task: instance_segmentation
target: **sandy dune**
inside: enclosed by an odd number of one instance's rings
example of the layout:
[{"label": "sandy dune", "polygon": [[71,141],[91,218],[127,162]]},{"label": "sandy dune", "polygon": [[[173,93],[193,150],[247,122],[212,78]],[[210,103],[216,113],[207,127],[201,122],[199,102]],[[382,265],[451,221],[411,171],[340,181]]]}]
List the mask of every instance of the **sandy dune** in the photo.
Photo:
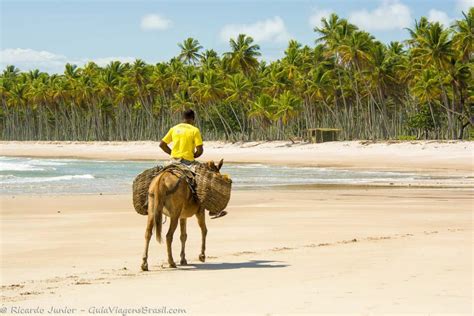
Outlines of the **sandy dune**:
[{"label": "sandy dune", "polygon": [[[473,313],[472,245],[472,190],[380,188],[364,189],[326,189],[315,190],[288,190],[236,191],[231,202],[228,217],[208,221],[209,232],[206,264],[198,262],[199,230],[194,218],[189,225],[187,251],[189,265],[175,270],[161,267],[165,262],[165,248],[153,241],[149,261],[151,271],[146,273],[139,271],[145,219],[133,212],[129,196],[90,196],[52,197],[2,196],[1,201],[1,260],[2,308],[43,308],[45,313],[51,308],[75,308],[78,315],[104,308],[161,308],[185,310],[188,315],[211,314],[248,314],[383,313]],[[176,235],[174,246],[175,258],[179,255],[179,239]]]}]

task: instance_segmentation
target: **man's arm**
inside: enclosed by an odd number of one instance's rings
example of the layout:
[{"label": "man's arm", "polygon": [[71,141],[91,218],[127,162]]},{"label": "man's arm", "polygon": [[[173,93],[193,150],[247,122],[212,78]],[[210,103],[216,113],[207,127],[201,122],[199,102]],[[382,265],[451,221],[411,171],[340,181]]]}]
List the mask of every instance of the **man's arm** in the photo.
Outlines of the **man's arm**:
[{"label": "man's arm", "polygon": [[171,151],[172,152],[168,145],[168,144],[172,142],[173,127],[168,132],[162,139],[159,146],[163,151],[169,155],[171,155]]},{"label": "man's arm", "polygon": [[203,153],[204,149],[203,151],[203,145],[198,145],[197,147],[196,145],[196,150],[194,154],[194,158],[196,158],[200,157]]},{"label": "man's arm", "polygon": [[194,158],[196,158],[200,157],[203,153],[203,142],[201,134],[198,128],[196,131],[194,135],[194,142],[196,146],[196,150],[194,154]]},{"label": "man's arm", "polygon": [[171,154],[171,150],[168,145],[167,143],[162,140],[160,143],[159,147],[166,153],[169,155]]}]

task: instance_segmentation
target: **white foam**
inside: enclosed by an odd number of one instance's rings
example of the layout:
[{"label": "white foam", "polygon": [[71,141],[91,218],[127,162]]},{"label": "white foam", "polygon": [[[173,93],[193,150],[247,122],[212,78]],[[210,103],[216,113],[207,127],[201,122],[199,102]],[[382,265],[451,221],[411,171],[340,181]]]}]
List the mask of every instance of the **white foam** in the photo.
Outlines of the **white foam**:
[{"label": "white foam", "polygon": [[231,165],[227,165],[229,166],[224,165],[224,169],[228,168],[243,169],[263,169],[270,168],[270,166],[269,165],[257,164],[245,164],[237,165],[233,164]]},{"label": "white foam", "polygon": [[13,162],[8,162],[0,161],[0,171],[43,171],[46,169],[32,165],[29,163],[21,162],[17,162],[11,163]]},{"label": "white foam", "polygon": [[29,183],[39,183],[46,182],[63,181],[67,181],[75,179],[92,179],[96,178],[93,175],[89,174],[84,174],[82,175],[67,175],[51,177],[16,177],[10,178],[4,181],[0,180],[1,185],[2,184],[8,184]]},{"label": "white foam", "polygon": [[35,166],[60,166],[67,165],[67,163],[54,160],[42,160],[32,159],[34,160],[29,160],[29,163]]},{"label": "white foam", "polygon": [[45,159],[21,158],[16,158],[0,157],[0,171],[37,171],[56,170],[55,166],[60,166],[67,165],[67,163],[62,161]]}]

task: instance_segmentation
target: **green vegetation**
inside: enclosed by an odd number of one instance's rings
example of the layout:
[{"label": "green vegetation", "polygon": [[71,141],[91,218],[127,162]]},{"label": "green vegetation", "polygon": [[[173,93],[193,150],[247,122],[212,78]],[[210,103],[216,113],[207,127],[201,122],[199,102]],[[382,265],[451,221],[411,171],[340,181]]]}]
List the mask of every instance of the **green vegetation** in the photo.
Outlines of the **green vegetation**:
[{"label": "green vegetation", "polygon": [[340,137],[344,139],[398,139],[402,134],[404,138],[448,139],[469,138],[467,130],[474,122],[473,110],[474,98],[473,77],[474,7],[448,29],[423,17],[408,31],[409,39],[403,43],[382,44],[369,34],[335,15],[323,20],[323,26],[315,30],[317,38],[315,47],[303,46],[295,41],[290,41],[282,59],[269,63],[259,61],[259,48],[250,36],[242,35],[230,40],[230,51],[220,56],[213,50],[204,50],[196,39],[190,38],[179,44],[182,53],[169,61],[150,66],[139,59],[132,64],[115,61],[102,68],[91,62],[81,68],[67,64],[63,75],[43,73],[37,70],[23,73],[13,66],[8,66],[0,77],[0,95],[1,99],[0,128],[1,138],[5,140],[126,140],[159,139],[171,125],[180,120],[179,113],[185,108],[191,107],[198,111],[198,123],[207,139],[246,140],[285,139],[304,136],[306,128],[324,127],[341,128]]}]

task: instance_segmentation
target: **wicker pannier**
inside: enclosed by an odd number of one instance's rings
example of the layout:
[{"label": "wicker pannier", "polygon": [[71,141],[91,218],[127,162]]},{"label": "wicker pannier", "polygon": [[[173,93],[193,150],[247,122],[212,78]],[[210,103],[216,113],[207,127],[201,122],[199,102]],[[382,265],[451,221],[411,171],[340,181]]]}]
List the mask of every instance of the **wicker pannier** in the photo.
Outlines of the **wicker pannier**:
[{"label": "wicker pannier", "polygon": [[148,215],[148,193],[149,187],[154,177],[156,177],[163,168],[162,166],[157,166],[146,170],[141,173],[134,179],[132,189],[133,187],[133,204],[136,212],[142,215]]},{"label": "wicker pannier", "polygon": [[213,213],[220,212],[226,208],[231,196],[231,189],[232,183],[231,179],[216,172],[214,172],[206,168],[205,165],[200,165],[196,167],[196,193],[200,202],[203,207]]},{"label": "wicker pannier", "polygon": [[[196,194],[199,201],[204,208],[212,212],[219,212],[225,209],[230,199],[231,193],[231,187],[232,183],[231,179],[216,172],[209,170],[204,164],[200,164],[196,168],[195,174]],[[162,171],[163,167],[161,166],[157,166],[146,170],[139,174],[133,181],[133,204],[136,212],[142,215],[148,215],[148,193],[149,187],[153,179]]]}]

